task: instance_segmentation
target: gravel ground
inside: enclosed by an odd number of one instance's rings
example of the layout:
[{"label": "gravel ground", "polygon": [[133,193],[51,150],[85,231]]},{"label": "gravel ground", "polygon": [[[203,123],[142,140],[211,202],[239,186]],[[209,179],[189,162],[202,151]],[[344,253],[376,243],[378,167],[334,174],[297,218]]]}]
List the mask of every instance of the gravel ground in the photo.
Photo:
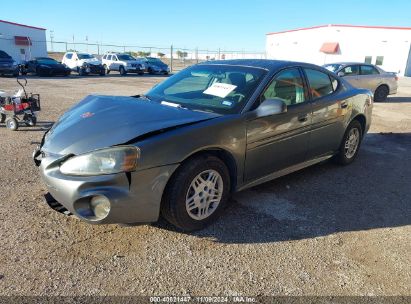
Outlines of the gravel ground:
[{"label": "gravel ground", "polygon": [[[58,118],[66,109],[90,93],[130,95],[143,92],[164,78],[146,76],[142,77],[111,74],[105,77],[29,78],[29,91],[41,93],[43,110],[40,114],[38,128],[21,127],[18,132],[11,132],[0,126],[1,151],[0,198],[0,295],[234,295],[411,295],[411,79],[401,79],[399,93],[384,103],[375,104],[372,128],[364,141],[357,161],[347,167],[339,167],[330,163],[318,165],[237,194],[224,217],[206,230],[191,234],[178,233],[165,223],[133,227],[109,226],[92,226],[54,212],[43,201],[42,196],[46,190],[31,159],[34,144],[40,141],[45,127]],[[0,89],[11,90],[16,88],[15,79],[0,77]]]}]

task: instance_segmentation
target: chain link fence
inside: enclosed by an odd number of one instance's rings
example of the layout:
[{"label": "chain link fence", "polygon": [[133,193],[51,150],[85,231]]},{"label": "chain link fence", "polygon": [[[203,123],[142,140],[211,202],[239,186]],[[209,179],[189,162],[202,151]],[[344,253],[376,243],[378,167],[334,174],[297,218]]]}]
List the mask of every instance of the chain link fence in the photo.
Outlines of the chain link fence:
[{"label": "chain link fence", "polygon": [[168,47],[147,46],[127,45],[105,44],[101,43],[77,42],[47,41],[47,48],[49,55],[60,61],[64,53],[68,51],[73,51],[84,52],[92,54],[99,58],[107,52],[114,52],[129,53],[136,57],[142,57],[146,56],[159,58],[169,65],[172,71],[177,71],[199,62],[211,60],[249,59],[266,59],[266,53],[259,51],[244,51],[246,50],[237,51],[221,49],[215,50],[207,50],[196,48],[181,48],[172,46]]}]

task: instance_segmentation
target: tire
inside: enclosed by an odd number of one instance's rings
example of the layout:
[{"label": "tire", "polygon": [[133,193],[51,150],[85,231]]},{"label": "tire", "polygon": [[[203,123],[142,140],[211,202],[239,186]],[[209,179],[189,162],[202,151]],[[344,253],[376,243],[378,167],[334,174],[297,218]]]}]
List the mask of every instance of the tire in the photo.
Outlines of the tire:
[{"label": "tire", "polygon": [[101,76],[105,76],[106,74],[106,70],[104,69],[102,69],[99,74]]},{"label": "tire", "polygon": [[6,115],[2,113],[0,113],[0,123],[4,123],[6,119]]},{"label": "tire", "polygon": [[86,75],[85,70],[79,67],[78,70],[79,77],[80,76],[85,76]]},{"label": "tire", "polygon": [[103,66],[105,70],[105,74],[107,75],[111,72],[110,71],[107,65],[105,65]]},{"label": "tire", "polygon": [[[161,214],[167,221],[183,231],[194,231],[204,228],[218,218],[227,203],[230,193],[230,178],[228,170],[225,164],[219,159],[215,157],[206,155],[198,157],[192,158],[181,165],[181,166],[175,173],[165,189],[161,205]],[[216,192],[222,188],[222,191]],[[196,179],[198,185],[195,184]],[[197,190],[193,187],[197,186]]]},{"label": "tire", "polygon": [[37,120],[36,116],[32,115],[30,115],[26,118],[25,123],[25,125],[31,127],[36,125],[37,121]]},{"label": "tire", "polygon": [[148,68],[148,73],[151,75],[155,74],[154,73],[152,69],[150,68]]},{"label": "tire", "polygon": [[144,72],[139,72],[138,74],[139,76],[143,76],[144,74]]},{"label": "tire", "polygon": [[6,127],[11,130],[14,131],[16,131],[18,128],[18,121],[14,118],[7,118],[6,121]]},{"label": "tire", "polygon": [[378,102],[382,102],[386,100],[389,94],[389,88],[385,85],[380,85],[376,90],[374,96],[374,101]]},{"label": "tire", "polygon": [[66,77],[70,76],[71,72],[72,71],[67,71],[64,76]]},{"label": "tire", "polygon": [[348,165],[352,163],[355,159],[358,153],[361,144],[363,133],[361,123],[357,120],[353,120],[349,125],[346,130],[341,144],[339,150],[338,154],[334,158],[335,162],[341,165]]},{"label": "tire", "polygon": [[127,72],[123,66],[120,66],[119,69],[120,75],[124,76],[127,75]]}]

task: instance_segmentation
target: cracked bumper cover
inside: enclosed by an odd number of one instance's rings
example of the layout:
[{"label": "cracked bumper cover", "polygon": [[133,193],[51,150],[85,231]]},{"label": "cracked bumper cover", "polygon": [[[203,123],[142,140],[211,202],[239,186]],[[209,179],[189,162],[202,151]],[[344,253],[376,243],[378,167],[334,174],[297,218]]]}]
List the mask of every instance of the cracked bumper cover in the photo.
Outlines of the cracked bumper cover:
[{"label": "cracked bumper cover", "polygon": [[[70,176],[64,175],[60,172],[59,167],[46,159],[43,159],[39,167],[42,179],[45,183],[49,192],[54,199],[63,206],[71,213],[83,221],[94,224],[117,224],[148,223],[157,221],[160,213],[160,205],[163,192],[167,182],[178,165],[171,165],[154,168],[133,172],[128,176],[124,173],[98,176]],[[91,220],[81,216],[76,207],[89,202],[91,198],[96,195],[105,195],[110,201],[111,208],[108,216],[101,220]]]}]

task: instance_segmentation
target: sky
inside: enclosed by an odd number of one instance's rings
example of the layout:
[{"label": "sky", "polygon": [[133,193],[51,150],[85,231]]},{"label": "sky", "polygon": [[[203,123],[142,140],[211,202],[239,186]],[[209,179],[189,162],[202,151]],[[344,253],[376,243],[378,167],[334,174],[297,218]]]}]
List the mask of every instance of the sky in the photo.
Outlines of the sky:
[{"label": "sky", "polygon": [[40,27],[47,28],[47,39],[50,39],[50,30],[54,31],[54,41],[66,41],[71,42],[74,37],[77,42],[85,41],[87,36],[89,42],[95,43],[165,47],[172,45],[179,48],[196,48],[214,50],[265,51],[265,37],[266,33],[311,26],[329,24],[375,25],[388,26],[411,26],[411,0],[342,0],[338,1],[300,0],[279,1],[275,0],[198,0],[158,0],[154,1],[126,0],[72,0],[66,1],[56,0],[52,1],[38,0],[1,0],[0,19]]}]

